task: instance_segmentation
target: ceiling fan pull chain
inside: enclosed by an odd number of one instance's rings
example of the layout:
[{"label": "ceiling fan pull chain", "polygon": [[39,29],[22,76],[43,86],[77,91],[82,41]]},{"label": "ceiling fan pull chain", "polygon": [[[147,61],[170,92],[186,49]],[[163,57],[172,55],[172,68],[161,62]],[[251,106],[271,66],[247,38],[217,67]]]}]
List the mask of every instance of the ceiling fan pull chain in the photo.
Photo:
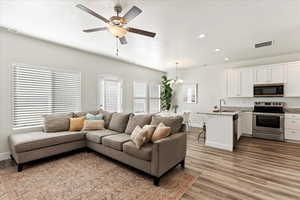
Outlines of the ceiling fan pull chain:
[{"label": "ceiling fan pull chain", "polygon": [[116,56],[119,56],[119,47],[118,38],[116,36]]}]

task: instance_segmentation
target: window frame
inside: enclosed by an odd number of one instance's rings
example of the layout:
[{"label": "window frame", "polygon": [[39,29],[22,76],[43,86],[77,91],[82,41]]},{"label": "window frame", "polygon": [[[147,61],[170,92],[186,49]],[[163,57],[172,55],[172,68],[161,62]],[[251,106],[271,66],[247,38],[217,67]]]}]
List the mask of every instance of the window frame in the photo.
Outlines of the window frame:
[{"label": "window frame", "polygon": [[83,105],[82,98],[82,73],[79,71],[63,69],[58,68],[54,67],[45,66],[37,65],[33,65],[21,63],[13,63],[9,69],[9,75],[10,73],[9,80],[9,84],[10,82],[9,89],[9,98],[11,99],[10,108],[11,117],[10,118],[10,125],[11,129],[15,132],[22,132],[22,130],[37,130],[37,128],[39,128],[43,127],[43,124],[42,124],[35,126],[15,127],[15,96],[15,89],[16,81],[14,73],[15,73],[15,68],[18,67],[27,67],[32,69],[41,70],[49,70],[52,78],[51,85],[52,90],[51,91],[51,97],[49,103],[50,105],[51,103],[51,112],[49,113],[44,113],[47,114],[54,114],[53,112],[54,108],[53,103],[54,96],[53,87],[53,74],[58,72],[65,73],[78,73],[79,77],[79,83],[80,87],[78,88],[80,96],[79,95],[80,101],[79,108],[81,111]]},{"label": "window frame", "polygon": [[[151,83],[143,81],[133,81],[133,87],[132,85],[133,90],[132,101],[133,102],[132,111],[135,114],[150,114],[151,108],[150,109],[150,104],[151,100],[158,100],[159,104],[159,108],[158,112],[160,112],[161,109],[160,104],[160,84],[156,83]],[[141,83],[145,84],[145,90],[146,88],[145,94],[146,92],[146,97],[136,97],[135,94],[135,83]],[[145,112],[135,112],[135,100],[145,100]],[[151,87],[153,86],[157,86],[159,90],[158,97],[151,97]]]},{"label": "window frame", "polygon": [[119,102],[118,109],[120,109],[116,112],[123,112],[123,89],[124,81],[116,76],[107,74],[98,74],[97,77],[97,82],[98,86],[97,91],[97,101],[98,107],[105,110],[105,83],[104,85],[105,80],[108,81],[115,81],[120,83],[120,87]]}]

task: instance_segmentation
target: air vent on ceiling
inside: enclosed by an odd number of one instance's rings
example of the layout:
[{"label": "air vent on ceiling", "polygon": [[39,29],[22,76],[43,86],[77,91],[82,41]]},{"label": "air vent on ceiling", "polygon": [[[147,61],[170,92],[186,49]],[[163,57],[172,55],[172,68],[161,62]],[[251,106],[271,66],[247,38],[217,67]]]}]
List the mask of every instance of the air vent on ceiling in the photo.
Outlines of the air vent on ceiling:
[{"label": "air vent on ceiling", "polygon": [[264,42],[255,44],[255,48],[259,48],[263,47],[272,46],[273,45],[273,41],[266,41],[268,42]]}]

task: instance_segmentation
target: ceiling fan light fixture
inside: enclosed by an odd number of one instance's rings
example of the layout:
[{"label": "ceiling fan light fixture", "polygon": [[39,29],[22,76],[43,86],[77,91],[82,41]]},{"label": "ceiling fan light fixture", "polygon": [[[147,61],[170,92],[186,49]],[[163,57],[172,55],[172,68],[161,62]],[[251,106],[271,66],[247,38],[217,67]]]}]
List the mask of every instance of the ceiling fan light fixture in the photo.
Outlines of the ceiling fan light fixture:
[{"label": "ceiling fan light fixture", "polygon": [[115,25],[111,25],[110,24],[109,29],[113,36],[118,37],[116,38],[121,38],[127,34],[128,32],[125,28]]}]

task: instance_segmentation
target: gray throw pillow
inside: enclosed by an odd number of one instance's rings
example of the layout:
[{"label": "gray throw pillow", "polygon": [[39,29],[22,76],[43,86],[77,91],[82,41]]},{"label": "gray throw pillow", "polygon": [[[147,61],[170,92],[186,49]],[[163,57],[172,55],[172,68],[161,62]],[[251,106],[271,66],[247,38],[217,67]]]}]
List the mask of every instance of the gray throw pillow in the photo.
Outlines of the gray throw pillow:
[{"label": "gray throw pillow", "polygon": [[118,113],[113,113],[111,120],[109,124],[109,129],[115,131],[122,133],[125,131],[129,118],[130,114]]},{"label": "gray throw pillow", "polygon": [[125,132],[127,134],[131,134],[137,126],[144,127],[145,125],[149,125],[151,121],[152,117],[152,115],[136,115],[132,114],[129,119]]},{"label": "gray throw pillow", "polygon": [[70,127],[70,118],[72,118],[74,114],[73,112],[71,113],[53,114],[48,115],[44,115],[42,116],[44,119],[44,131],[47,132],[55,132],[68,131]]},{"label": "gray throw pillow", "polygon": [[106,130],[109,126],[113,113],[105,111],[102,109],[101,108],[98,112],[99,115],[100,113],[103,117],[105,124],[105,125]]},{"label": "gray throw pillow", "polygon": [[162,123],[166,126],[167,126],[171,128],[171,134],[177,133],[180,132],[182,126],[183,118],[182,116],[168,117],[157,116],[153,116],[152,118],[151,125],[156,125],[156,126]]}]

